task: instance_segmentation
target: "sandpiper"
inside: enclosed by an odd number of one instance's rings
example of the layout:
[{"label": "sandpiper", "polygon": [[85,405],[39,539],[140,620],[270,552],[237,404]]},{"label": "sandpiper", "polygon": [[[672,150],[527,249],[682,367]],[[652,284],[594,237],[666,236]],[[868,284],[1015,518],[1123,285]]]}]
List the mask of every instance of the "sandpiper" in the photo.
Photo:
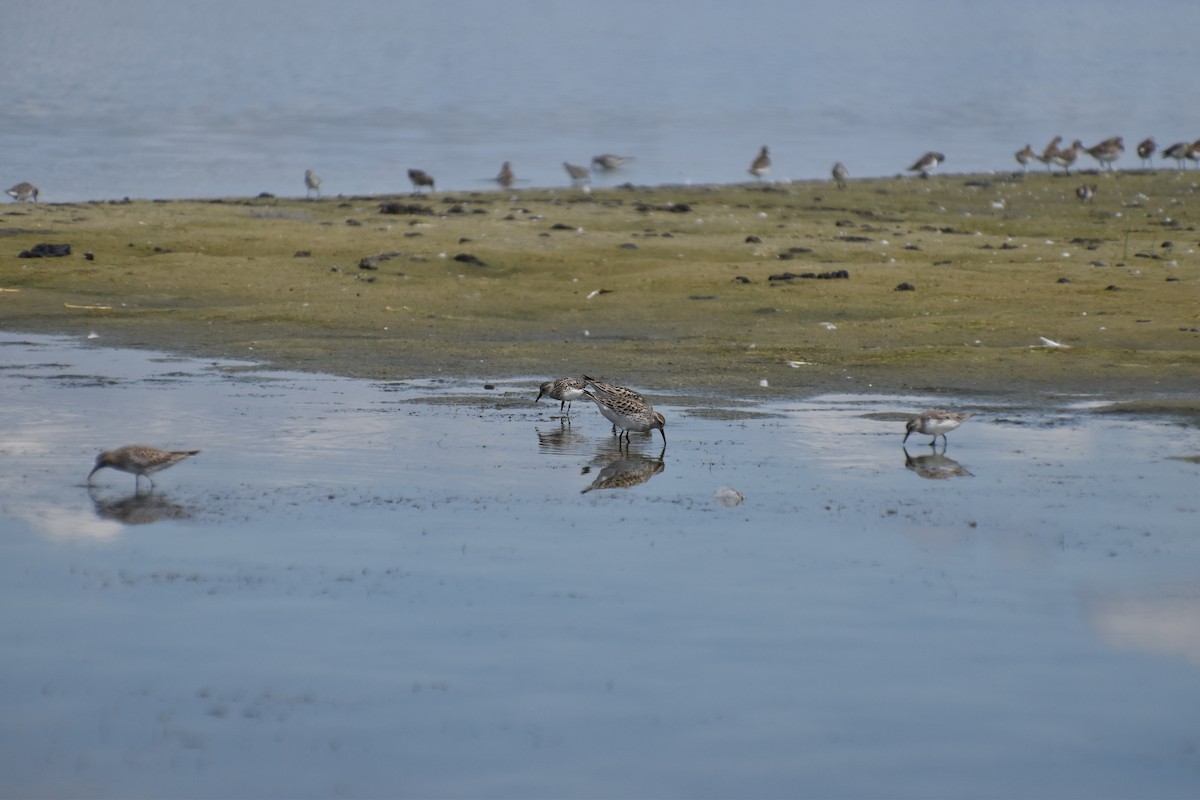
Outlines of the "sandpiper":
[{"label": "sandpiper", "polygon": [[1136,151],[1144,166],[1148,165],[1153,155],[1157,150],[1157,144],[1153,136],[1145,139],[1137,145]]},{"label": "sandpiper", "polygon": [[1098,161],[1102,168],[1112,169],[1112,163],[1124,153],[1125,149],[1122,136],[1114,136],[1086,149],[1086,152]]},{"label": "sandpiper", "polygon": [[770,171],[771,165],[771,160],[768,147],[763,144],[758,155],[753,161],[748,172],[760,180]]},{"label": "sandpiper", "polygon": [[[583,377],[587,385],[598,393],[602,395],[619,398],[626,398],[641,403],[648,403],[643,395],[627,387],[610,384],[594,380],[588,376],[584,375]],[[613,423],[613,433],[615,434],[617,430],[616,422]]]},{"label": "sandpiper", "polygon": [[505,161],[500,171],[494,180],[503,188],[510,188],[516,180],[510,161]]},{"label": "sandpiper", "polygon": [[28,182],[21,182],[6,190],[6,193],[13,198],[15,202],[29,201],[30,202],[37,202],[39,191],[37,187]]},{"label": "sandpiper", "polygon": [[908,171],[918,172],[922,178],[928,178],[930,173],[934,171],[946,159],[942,153],[930,151],[919,158],[913,165],[908,168]]},{"label": "sandpiper", "polygon": [[1014,155],[1015,159],[1022,167],[1023,171],[1027,171],[1027,167],[1030,162],[1037,158],[1037,157],[1030,144],[1026,144],[1023,149],[1019,150]]},{"label": "sandpiper", "polygon": [[658,429],[662,435],[665,449],[665,418],[661,413],[654,410],[650,403],[643,398],[637,399],[633,397],[612,395],[584,390],[584,396],[595,402],[602,415],[622,431],[628,443],[630,431],[647,432]]},{"label": "sandpiper", "polygon": [[911,434],[916,433],[933,436],[930,446],[934,445],[939,435],[946,443],[946,433],[955,429],[963,422],[973,416],[975,412],[952,412],[940,410],[935,410],[922,413],[908,420],[903,444]]},{"label": "sandpiper", "polygon": [[415,192],[419,192],[421,186],[429,186],[431,193],[435,190],[435,180],[431,175],[420,169],[408,169],[407,172],[408,177],[413,186]]},{"label": "sandpiper", "polygon": [[311,196],[312,191],[316,191],[318,197],[320,197],[320,190],[321,180],[312,169],[307,169],[304,174],[304,179],[306,187],[306,196]]},{"label": "sandpiper", "polygon": [[1055,153],[1051,155],[1051,160],[1056,164],[1063,167],[1065,174],[1069,175],[1069,170],[1076,160],[1080,152],[1083,148],[1082,142],[1077,139],[1072,143],[1071,147],[1064,149],[1058,149]]},{"label": "sandpiper", "polygon": [[144,445],[127,445],[116,449],[100,453],[97,457],[94,467],[88,476],[89,483],[94,474],[101,469],[108,467],[135,475],[135,492],[141,476],[146,476],[152,487],[156,486],[150,474],[165,469],[188,457],[198,454],[200,450],[178,451],[168,451]]},{"label": "sandpiper", "polygon": [[570,178],[574,186],[579,186],[588,182],[590,178],[590,172],[588,168],[584,166],[571,164],[571,163],[564,161],[563,166]]},{"label": "sandpiper", "polygon": [[1059,152],[1059,145],[1062,141],[1063,137],[1057,134],[1047,145],[1043,150],[1041,154],[1037,155],[1037,159],[1047,166],[1048,171],[1052,171],[1051,167],[1054,156]]},{"label": "sandpiper", "polygon": [[618,169],[633,160],[633,157],[610,154],[602,154],[593,157],[591,164],[605,171],[610,171]]},{"label": "sandpiper", "polygon": [[1186,155],[1186,159],[1193,161],[1200,162],[1200,139],[1191,144]]},{"label": "sandpiper", "polygon": [[560,400],[560,414],[565,406],[569,416],[572,401],[582,396],[588,385],[584,379],[576,377],[563,377],[556,380],[542,383],[535,403],[545,396]]},{"label": "sandpiper", "polygon": [[1076,188],[1076,196],[1083,202],[1090,202],[1095,196],[1097,189],[1097,184],[1083,184]]},{"label": "sandpiper", "polygon": [[833,167],[831,173],[832,177],[839,189],[844,189],[849,175],[848,171],[842,162],[837,162]]},{"label": "sandpiper", "polygon": [[1177,142],[1164,149],[1162,153],[1162,157],[1177,160],[1177,165],[1182,169],[1184,165],[1184,161],[1188,158],[1193,146],[1187,142]]}]

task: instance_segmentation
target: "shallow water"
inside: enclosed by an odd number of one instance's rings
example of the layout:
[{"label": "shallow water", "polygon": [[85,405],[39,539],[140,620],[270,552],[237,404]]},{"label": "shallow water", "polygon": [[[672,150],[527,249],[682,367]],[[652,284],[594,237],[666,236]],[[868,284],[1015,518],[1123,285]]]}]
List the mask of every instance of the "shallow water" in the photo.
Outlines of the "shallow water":
[{"label": "shallow water", "polygon": [[[447,381],[376,383],[101,348],[97,342],[2,334],[0,384],[7,423],[0,455],[0,637],[6,644],[0,689],[6,731],[0,747],[1,796],[452,796],[1193,797],[1200,773],[1200,722],[1194,712],[1200,675],[1199,430],[1164,419],[1095,414],[1102,398],[1065,398],[1046,409],[994,404],[981,397],[937,401],[979,411],[936,451],[914,438],[902,450],[903,414],[933,402],[926,397],[820,396],[775,403],[655,396],[668,421],[667,440],[638,436],[624,453],[594,410],[578,402],[568,425],[552,403],[533,404],[539,378],[485,386]],[[203,449],[136,495],[131,476],[106,470],[84,483],[97,450],[131,442]]]}]

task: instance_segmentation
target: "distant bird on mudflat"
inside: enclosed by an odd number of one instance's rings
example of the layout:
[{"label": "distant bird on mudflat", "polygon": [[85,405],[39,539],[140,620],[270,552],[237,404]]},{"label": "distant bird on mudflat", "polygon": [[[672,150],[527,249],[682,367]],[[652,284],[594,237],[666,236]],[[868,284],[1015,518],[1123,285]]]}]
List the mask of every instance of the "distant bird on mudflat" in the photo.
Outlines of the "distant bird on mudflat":
[{"label": "distant bird on mudflat", "polygon": [[510,188],[516,180],[510,161],[505,161],[500,171],[494,180],[503,188]]},{"label": "distant bird on mudflat", "polygon": [[1148,165],[1157,149],[1157,144],[1153,136],[1145,139],[1137,145],[1136,151],[1144,166]]},{"label": "distant bird on mudflat", "polygon": [[1086,148],[1086,152],[1098,161],[1102,168],[1113,169],[1112,165],[1125,151],[1123,137],[1117,136],[1105,140],[1089,148]]},{"label": "distant bird on mudflat", "polygon": [[1178,142],[1171,145],[1162,151],[1162,157],[1176,160],[1178,167],[1182,169],[1184,165],[1184,161],[1188,158],[1193,146],[1187,142]]},{"label": "distant bird on mudflat", "polygon": [[29,201],[30,202],[36,202],[39,195],[39,191],[37,187],[27,182],[21,182],[8,189],[5,193],[12,197],[15,202]]},{"label": "distant bird on mudflat", "polygon": [[610,171],[618,169],[634,159],[628,156],[622,156],[611,154],[602,154],[593,157],[591,164],[605,171]]},{"label": "distant bird on mudflat", "polygon": [[908,168],[908,171],[918,172],[922,178],[926,178],[945,161],[945,157],[942,153],[930,151],[919,158],[913,165]]},{"label": "distant bird on mudflat", "polygon": [[408,177],[413,186],[414,192],[419,192],[421,187],[425,186],[429,187],[431,194],[435,189],[435,180],[431,175],[420,169],[408,169],[407,172]]},{"label": "distant bird on mudflat", "polygon": [[539,393],[535,400],[535,404],[544,396],[560,400],[560,414],[565,406],[569,416],[572,401],[582,396],[588,384],[584,379],[576,377],[564,377],[553,381],[548,381],[541,384]]},{"label": "distant bird on mudflat", "polygon": [[1083,184],[1076,188],[1076,196],[1083,202],[1090,202],[1095,196],[1097,189],[1097,184]]},{"label": "distant bird on mudflat", "polygon": [[1069,170],[1076,160],[1080,152],[1083,148],[1082,142],[1077,139],[1072,143],[1071,147],[1064,149],[1058,149],[1051,157],[1053,163],[1063,167],[1065,174],[1069,175]]},{"label": "distant bird on mudflat", "polygon": [[1037,158],[1036,154],[1033,150],[1030,144],[1026,144],[1024,148],[1018,151],[1014,155],[1015,159],[1022,167],[1023,171],[1027,171],[1028,164]]},{"label": "distant bird on mudflat", "polygon": [[1047,166],[1048,171],[1052,171],[1051,167],[1052,165],[1054,156],[1059,152],[1059,145],[1064,138],[1060,135],[1056,135],[1047,145],[1037,157],[1037,159]]},{"label": "distant bird on mudflat", "polygon": [[751,174],[761,181],[763,177],[771,170],[771,160],[768,147],[763,144],[759,153],[752,163],[748,171]]},{"label": "distant bird on mudflat", "polygon": [[585,184],[590,180],[590,172],[588,168],[580,165],[575,165],[568,162],[564,161],[563,166],[570,178],[573,185],[578,186]]},{"label": "distant bird on mudflat", "polygon": [[200,450],[178,451],[168,451],[144,445],[126,445],[114,450],[102,452],[97,457],[94,467],[88,476],[88,483],[97,471],[107,467],[135,475],[135,492],[141,476],[145,476],[150,482],[152,489],[155,485],[150,473],[166,469],[184,459],[198,454]]},{"label": "distant bird on mudflat", "polygon": [[1188,160],[1200,162],[1200,139],[1191,144],[1186,157]]},{"label": "distant bird on mudflat", "polygon": [[321,180],[312,169],[307,169],[304,174],[304,179],[306,187],[306,196],[311,196],[312,191],[316,191],[318,197],[320,197],[320,190]]},{"label": "distant bird on mudflat", "polygon": [[933,436],[930,446],[935,445],[938,435],[942,437],[945,444],[947,433],[959,427],[961,423],[974,416],[974,412],[952,412],[941,410],[935,410],[922,413],[908,420],[906,424],[906,433],[902,445],[912,433],[916,433]]},{"label": "distant bird on mudflat", "polygon": [[839,189],[844,189],[849,175],[848,171],[842,162],[836,162],[831,171],[831,175]]}]

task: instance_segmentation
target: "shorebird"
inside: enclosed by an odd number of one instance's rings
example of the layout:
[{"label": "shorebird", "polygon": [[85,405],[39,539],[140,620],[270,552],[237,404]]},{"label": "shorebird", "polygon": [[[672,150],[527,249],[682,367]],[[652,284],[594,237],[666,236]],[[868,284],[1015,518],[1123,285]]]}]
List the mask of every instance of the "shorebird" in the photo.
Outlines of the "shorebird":
[{"label": "shorebird", "polygon": [[510,188],[516,180],[510,161],[505,161],[500,171],[494,180],[503,188]]},{"label": "shorebird", "polygon": [[919,172],[921,178],[928,178],[930,173],[936,169],[945,160],[945,156],[941,153],[930,151],[919,158],[907,171]]},{"label": "shorebird", "polygon": [[419,169],[408,169],[407,174],[415,192],[419,192],[421,186],[429,186],[431,193],[435,190],[435,181],[433,177],[424,171]]},{"label": "shorebird", "polygon": [[1059,151],[1059,145],[1063,138],[1060,134],[1053,138],[1043,150],[1041,154],[1036,156],[1041,162],[1047,166],[1048,171],[1052,171],[1051,166],[1054,157]]},{"label": "shorebird", "polygon": [[1075,140],[1069,148],[1063,149],[1058,149],[1055,153],[1051,155],[1051,160],[1056,164],[1063,167],[1065,174],[1069,175],[1069,170],[1076,160],[1079,153],[1083,148],[1081,140]]},{"label": "shorebird", "polygon": [[1188,160],[1200,162],[1200,140],[1198,140],[1191,144],[1187,153],[1186,157]]},{"label": "shorebird", "polygon": [[929,446],[934,446],[939,435],[946,443],[946,433],[955,429],[970,417],[974,416],[974,412],[952,412],[940,410],[935,410],[922,413],[908,420],[906,426],[906,433],[902,445],[912,433],[916,433],[934,436]]},{"label": "shorebird", "polygon": [[1116,136],[1105,140],[1092,147],[1086,148],[1086,152],[1098,161],[1102,168],[1112,169],[1112,163],[1120,157],[1125,150],[1122,136]]},{"label": "shorebird", "polygon": [[6,193],[13,198],[15,202],[29,201],[30,202],[36,202],[38,198],[39,192],[38,188],[30,183],[26,182],[21,182],[6,190]]},{"label": "shorebird", "polygon": [[97,471],[106,467],[135,475],[135,492],[141,476],[145,476],[150,482],[152,489],[155,485],[150,473],[165,469],[188,457],[198,454],[200,450],[180,451],[168,451],[142,445],[127,445],[116,449],[100,453],[97,457],[94,467],[88,476],[88,483]]},{"label": "shorebird", "polygon": [[591,164],[597,167],[605,171],[610,171],[618,169],[633,160],[632,157],[609,154],[602,154],[593,157]]},{"label": "shorebird", "polygon": [[565,406],[569,416],[572,401],[581,397],[587,387],[585,379],[574,377],[564,377],[553,381],[548,381],[541,384],[539,393],[535,400],[535,404],[544,396],[560,400],[560,414]]},{"label": "shorebird", "polygon": [[585,390],[583,395],[595,402],[602,415],[622,431],[627,443],[631,431],[646,432],[658,429],[663,438],[663,444],[665,449],[665,418],[661,413],[654,410],[650,403],[643,398],[638,397],[611,395],[600,392],[595,393]]},{"label": "shorebird", "polygon": [[570,178],[574,186],[579,186],[588,182],[590,178],[590,172],[588,168],[583,166],[571,164],[568,162],[564,161],[563,166]]},{"label": "shorebird", "polygon": [[1076,188],[1076,196],[1083,202],[1090,202],[1093,198],[1097,190],[1097,184],[1083,184]]},{"label": "shorebird", "polygon": [[1136,151],[1144,166],[1149,163],[1157,149],[1157,143],[1152,135],[1141,142],[1137,146]]},{"label": "shorebird", "polygon": [[761,181],[763,177],[770,171],[771,165],[771,160],[768,147],[763,144],[758,155],[753,161],[748,171],[751,174]]},{"label": "shorebird", "polygon": [[310,196],[313,191],[317,191],[317,196],[320,197],[320,190],[321,180],[311,168],[305,171],[304,177],[306,188],[306,196]]},{"label": "shorebird", "polygon": [[1182,169],[1184,165],[1184,161],[1188,158],[1192,150],[1192,145],[1187,142],[1177,142],[1164,149],[1162,153],[1162,157],[1176,160],[1178,167]]},{"label": "shorebird", "polygon": [[[601,382],[584,375],[583,378],[587,385],[601,395],[620,398],[627,398],[639,402],[647,402],[644,396],[634,390],[621,386]],[[612,428],[615,435],[617,428],[615,421]]]},{"label": "shorebird", "polygon": [[1014,155],[1015,159],[1022,167],[1023,171],[1027,171],[1027,165],[1037,157],[1030,144],[1026,144],[1024,148],[1018,151]]},{"label": "shorebird", "polygon": [[837,162],[833,167],[831,173],[832,177],[839,189],[844,189],[849,174],[847,169],[842,162]]}]

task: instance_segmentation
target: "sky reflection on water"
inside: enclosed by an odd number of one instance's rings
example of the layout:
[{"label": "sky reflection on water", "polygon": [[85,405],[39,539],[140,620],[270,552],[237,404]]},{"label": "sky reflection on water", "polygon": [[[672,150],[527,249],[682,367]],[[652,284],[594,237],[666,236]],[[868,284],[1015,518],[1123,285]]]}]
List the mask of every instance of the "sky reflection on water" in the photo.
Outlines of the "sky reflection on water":
[{"label": "sky reflection on water", "polygon": [[[255,796],[720,796],[1187,797],[1195,794],[1200,726],[1193,711],[1200,662],[1197,515],[1199,432],[1169,420],[1096,415],[1073,397],[1049,408],[1020,408],[965,397],[952,404],[980,411],[936,450],[917,442],[902,450],[903,413],[927,406],[926,397],[830,396],[713,408],[682,398],[653,396],[668,419],[668,445],[636,434],[626,451],[591,407],[577,407],[568,424],[550,404],[533,404],[538,380],[500,382],[495,390],[445,381],[381,384],[112,350],[60,338],[4,335],[0,382],[9,429],[0,452],[0,635],[8,644],[0,684],[8,730],[0,751],[5,796]],[[89,489],[83,481],[97,450],[135,441],[204,451],[158,476],[158,490],[134,496],[132,476],[108,471]],[[727,507],[713,495],[727,486],[746,499]],[[622,471],[628,487],[597,486]]]}]

